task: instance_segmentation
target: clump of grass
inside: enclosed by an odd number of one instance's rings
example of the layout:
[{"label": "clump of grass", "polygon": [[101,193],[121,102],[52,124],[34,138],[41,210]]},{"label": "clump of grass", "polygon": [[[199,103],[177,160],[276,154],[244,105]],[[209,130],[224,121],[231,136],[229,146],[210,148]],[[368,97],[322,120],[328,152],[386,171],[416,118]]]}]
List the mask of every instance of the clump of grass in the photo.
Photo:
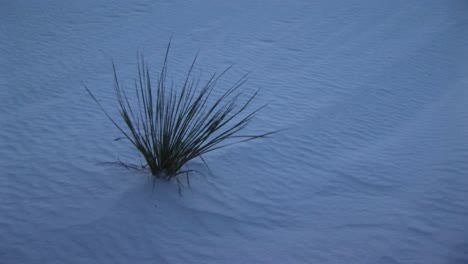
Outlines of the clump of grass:
[{"label": "clump of grass", "polygon": [[[170,48],[170,42],[167,47],[161,70],[154,83],[151,77],[149,67],[142,57],[138,57],[138,75],[135,81],[134,92],[136,99],[129,97],[119,82],[114,64],[113,66],[114,84],[120,115],[126,128],[110,116],[90,90],[85,86],[86,90],[104,113],[123,135],[138,151],[144,159],[152,175],[158,178],[169,180],[183,173],[188,177],[189,170],[183,170],[184,164],[198,157],[204,161],[202,155],[236,143],[244,142],[265,137],[274,132],[252,135],[244,135],[240,133],[252,120],[262,107],[250,111],[250,107],[258,92],[246,96],[240,88],[247,80],[245,75],[229,87],[219,96],[213,99],[213,91],[221,77],[228,72],[229,68],[219,74],[213,74],[206,82],[202,82],[200,78],[195,78],[193,72],[198,57],[195,57],[183,81],[178,88],[168,81],[168,59]],[[123,165],[126,163],[118,162]]]}]

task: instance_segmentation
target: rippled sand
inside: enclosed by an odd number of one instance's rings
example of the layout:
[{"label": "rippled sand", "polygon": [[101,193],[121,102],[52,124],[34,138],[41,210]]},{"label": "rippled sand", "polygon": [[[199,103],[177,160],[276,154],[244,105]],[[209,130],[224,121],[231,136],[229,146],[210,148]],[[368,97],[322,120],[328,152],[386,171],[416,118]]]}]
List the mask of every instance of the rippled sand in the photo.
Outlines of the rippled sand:
[{"label": "rippled sand", "polygon": [[[272,0],[204,1],[170,0],[35,1],[17,0],[0,2],[0,167],[0,263],[381,263],[468,263],[468,4],[463,0],[437,1],[344,1]],[[98,109],[83,89],[82,82],[92,89],[108,109],[116,109],[112,85],[111,58],[115,61],[123,82],[129,84],[135,75],[136,52],[143,52],[156,72],[168,40],[173,36],[171,67],[175,80],[183,74],[195,53],[200,50],[200,70],[206,73],[237,63],[227,81],[252,71],[246,90],[262,89],[257,104],[270,103],[258,117],[251,131],[286,130],[268,139],[234,146],[206,156],[211,174],[199,160],[189,165],[205,173],[191,175],[192,189],[184,189],[182,197],[177,194],[177,183],[158,183],[152,195],[150,180],[142,173],[117,167],[99,166],[97,162],[121,159],[138,162],[138,157],[125,142],[112,140],[120,134]]]}]

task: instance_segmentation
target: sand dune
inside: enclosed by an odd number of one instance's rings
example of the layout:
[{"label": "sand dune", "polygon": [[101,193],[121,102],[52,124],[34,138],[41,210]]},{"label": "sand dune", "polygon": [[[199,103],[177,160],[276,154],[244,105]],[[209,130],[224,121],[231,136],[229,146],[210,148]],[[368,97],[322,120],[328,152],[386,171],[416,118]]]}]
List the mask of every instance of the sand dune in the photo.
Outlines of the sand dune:
[{"label": "sand dune", "polygon": [[[468,161],[468,4],[464,1],[310,1],[304,0],[282,1],[185,1],[111,0],[93,1],[19,1],[0,4],[0,152],[0,263],[468,263]],[[235,146],[206,156],[211,173],[197,160],[189,165],[206,173],[192,175],[191,187],[178,196],[176,183],[158,183],[153,194],[150,181],[144,173],[96,164],[121,158],[138,163],[138,156],[125,142],[113,141],[119,133],[92,102],[83,87],[82,82],[92,89],[108,109],[115,109],[110,60],[114,59],[123,82],[130,85],[135,73],[136,52],[142,52],[156,71],[168,40],[172,35],[174,47],[170,67],[176,80],[196,53],[200,49],[200,70],[206,73],[237,63],[227,81],[252,71],[246,89],[262,89],[258,104],[270,103],[257,119],[250,131],[286,130],[268,139]]]}]

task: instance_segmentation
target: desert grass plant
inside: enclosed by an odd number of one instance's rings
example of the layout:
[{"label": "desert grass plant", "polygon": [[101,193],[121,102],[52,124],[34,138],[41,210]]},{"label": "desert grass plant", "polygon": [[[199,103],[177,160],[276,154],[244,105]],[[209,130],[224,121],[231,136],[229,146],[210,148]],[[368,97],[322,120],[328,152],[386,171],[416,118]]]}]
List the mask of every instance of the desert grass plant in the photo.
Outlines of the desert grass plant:
[{"label": "desert grass plant", "polygon": [[[85,86],[86,90],[99,107],[121,133],[138,151],[147,163],[143,167],[147,167],[155,178],[159,178],[167,180],[177,179],[180,192],[180,181],[178,175],[185,174],[189,186],[188,174],[193,170],[183,170],[184,165],[196,158],[201,158],[205,165],[204,154],[235,144],[265,137],[275,132],[252,135],[246,135],[239,133],[245,129],[262,107],[250,109],[252,102],[258,96],[258,91],[247,96],[241,88],[247,79],[247,74],[241,78],[213,99],[213,91],[216,87],[217,82],[229,71],[230,67],[218,74],[212,74],[206,81],[202,82],[200,77],[194,77],[194,69],[197,59],[197,55],[193,60],[184,78],[179,87],[175,87],[173,83],[168,81],[168,60],[170,48],[170,42],[167,47],[161,69],[155,81],[151,78],[149,67],[142,56],[138,56],[137,77],[135,81],[133,94],[135,98],[131,98],[119,82],[116,69],[113,63],[114,84],[120,115],[124,125],[122,125],[109,114],[89,89]],[[129,167],[134,167],[119,160],[119,164]]]}]

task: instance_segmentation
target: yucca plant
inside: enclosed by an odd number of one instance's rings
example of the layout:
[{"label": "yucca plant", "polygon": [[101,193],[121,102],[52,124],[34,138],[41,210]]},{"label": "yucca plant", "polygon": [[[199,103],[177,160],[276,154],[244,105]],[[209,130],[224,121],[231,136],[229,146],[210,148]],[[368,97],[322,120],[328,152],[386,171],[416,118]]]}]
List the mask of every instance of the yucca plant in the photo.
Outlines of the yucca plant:
[{"label": "yucca plant", "polygon": [[[252,120],[262,107],[250,110],[251,104],[256,97],[258,92],[245,96],[240,88],[247,80],[245,75],[214,99],[212,93],[221,77],[228,72],[230,67],[219,74],[212,74],[205,83],[198,78],[192,76],[197,59],[196,55],[189,69],[179,87],[169,84],[167,75],[168,71],[168,59],[170,48],[170,42],[167,47],[161,70],[155,81],[151,78],[149,68],[143,57],[138,57],[137,77],[134,86],[134,94],[136,98],[131,98],[119,82],[116,69],[113,64],[114,84],[120,115],[126,128],[114,119],[105,109],[89,89],[85,86],[86,90],[104,113],[123,135],[138,151],[144,159],[152,175],[158,178],[169,180],[181,174],[186,173],[188,183],[188,170],[183,170],[184,165],[196,158],[201,158],[206,165],[202,155],[236,143],[244,142],[265,137],[273,132],[254,135],[244,135],[240,133]],[[118,162],[123,165],[126,163]]]}]

